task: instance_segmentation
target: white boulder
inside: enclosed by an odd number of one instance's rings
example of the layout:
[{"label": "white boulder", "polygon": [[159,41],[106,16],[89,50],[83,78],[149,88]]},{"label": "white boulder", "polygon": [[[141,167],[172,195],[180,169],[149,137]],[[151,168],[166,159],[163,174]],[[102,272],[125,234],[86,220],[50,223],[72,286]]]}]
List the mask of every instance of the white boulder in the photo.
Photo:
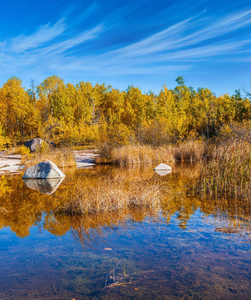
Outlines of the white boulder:
[{"label": "white boulder", "polygon": [[64,173],[52,162],[48,160],[48,161],[41,162],[38,164],[27,169],[24,175],[23,174],[23,179],[43,179],[56,178],[60,178],[65,177]]},{"label": "white boulder", "polygon": [[155,172],[161,176],[164,176],[168,174],[172,171],[172,168],[170,166],[163,163],[159,164],[154,170]]},{"label": "white boulder", "polygon": [[170,166],[163,163],[159,164],[154,170],[154,171],[161,170],[172,170],[172,168]]}]

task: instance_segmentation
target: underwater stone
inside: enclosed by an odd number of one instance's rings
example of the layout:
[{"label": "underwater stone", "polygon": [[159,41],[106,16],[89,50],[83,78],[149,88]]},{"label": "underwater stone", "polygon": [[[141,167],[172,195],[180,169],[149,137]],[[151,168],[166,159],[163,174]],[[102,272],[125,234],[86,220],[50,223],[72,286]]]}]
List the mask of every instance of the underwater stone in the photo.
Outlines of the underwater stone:
[{"label": "underwater stone", "polygon": [[27,169],[24,175],[23,174],[23,179],[43,179],[56,178],[65,177],[64,173],[52,162],[48,160],[49,161],[41,162],[38,164]]}]

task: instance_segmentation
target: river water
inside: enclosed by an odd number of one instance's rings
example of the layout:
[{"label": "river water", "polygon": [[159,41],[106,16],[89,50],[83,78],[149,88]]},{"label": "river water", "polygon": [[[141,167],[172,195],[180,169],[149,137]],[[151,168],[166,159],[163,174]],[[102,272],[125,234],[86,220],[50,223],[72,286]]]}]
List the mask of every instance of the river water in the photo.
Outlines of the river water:
[{"label": "river water", "polygon": [[[97,167],[66,172],[67,176],[62,182],[46,183],[23,182],[21,175],[0,176],[0,299],[251,299],[251,237],[250,233],[251,207],[249,203],[236,200],[197,198],[182,194],[182,188],[199,174],[195,166],[180,165],[174,168],[173,172],[164,176],[156,175],[151,168],[141,168],[128,169],[105,167]],[[121,176],[141,176],[142,180],[153,178],[174,191],[173,196],[165,196],[160,209],[156,211],[147,208],[79,216],[69,216],[57,213],[57,209],[64,201],[64,191],[69,191],[81,178],[88,177],[92,181],[104,176]]]}]

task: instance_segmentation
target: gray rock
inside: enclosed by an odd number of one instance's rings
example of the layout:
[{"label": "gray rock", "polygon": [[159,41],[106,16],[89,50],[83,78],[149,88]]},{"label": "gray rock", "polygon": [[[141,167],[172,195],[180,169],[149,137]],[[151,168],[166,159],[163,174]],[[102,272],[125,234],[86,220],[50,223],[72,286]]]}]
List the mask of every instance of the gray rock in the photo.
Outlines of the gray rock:
[{"label": "gray rock", "polygon": [[52,149],[56,148],[56,144],[52,141],[48,141],[47,143]]},{"label": "gray rock", "polygon": [[29,152],[34,152],[38,150],[38,149],[41,145],[43,141],[41,138],[35,138],[30,140],[29,140],[24,143],[24,147],[25,146],[31,151]]},{"label": "gray rock", "polygon": [[64,179],[64,178],[52,178],[50,179],[23,179],[27,187],[31,189],[36,190],[44,194],[50,195],[54,193],[57,189]]},{"label": "gray rock", "polygon": [[46,162],[41,162],[38,164],[27,169],[24,175],[23,174],[23,179],[43,179],[56,178],[65,177],[65,175],[63,173],[53,162],[49,161],[44,161]]}]

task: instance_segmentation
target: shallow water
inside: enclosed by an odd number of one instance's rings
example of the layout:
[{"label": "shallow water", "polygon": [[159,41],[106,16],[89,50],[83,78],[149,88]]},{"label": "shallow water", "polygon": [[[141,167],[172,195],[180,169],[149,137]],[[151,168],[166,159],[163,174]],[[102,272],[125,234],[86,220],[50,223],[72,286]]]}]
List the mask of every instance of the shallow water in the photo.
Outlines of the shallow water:
[{"label": "shallow water", "polygon": [[[0,177],[0,299],[214,299],[251,299],[251,292],[250,203],[225,199],[198,199],[182,195],[182,187],[195,178],[197,173],[196,166],[183,166],[175,167],[171,174],[161,177],[154,173],[152,169],[119,169],[107,167],[98,167],[68,172],[66,177],[51,195],[39,192],[37,186],[30,189],[22,179],[21,175]],[[103,176],[141,176],[142,180],[152,178],[176,192],[163,198],[161,210],[155,211],[143,209],[74,217],[56,214],[58,208],[64,200],[64,191],[71,189],[80,177],[87,177],[92,181]],[[45,186],[48,193],[48,184],[40,183]]]}]

